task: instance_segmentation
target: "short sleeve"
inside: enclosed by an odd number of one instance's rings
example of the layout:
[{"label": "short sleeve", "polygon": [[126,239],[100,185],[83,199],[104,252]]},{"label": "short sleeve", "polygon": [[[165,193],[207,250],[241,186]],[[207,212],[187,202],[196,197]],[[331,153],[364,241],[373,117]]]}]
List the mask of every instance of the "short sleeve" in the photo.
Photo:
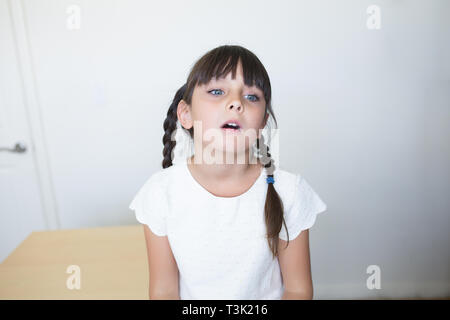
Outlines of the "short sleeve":
[{"label": "short sleeve", "polygon": [[[311,228],[315,222],[317,214],[321,213],[327,209],[326,205],[305,179],[301,176],[297,175],[295,182],[294,192],[291,205],[285,212],[284,218],[288,230],[289,240],[293,240],[304,230]],[[286,227],[283,222],[279,236],[282,240],[287,241]]]},{"label": "short sleeve", "polygon": [[168,211],[167,198],[163,190],[163,185],[158,182],[155,175],[147,180],[135,196],[129,206],[130,209],[135,211],[136,218],[140,223],[148,225],[152,232],[159,236],[163,236],[167,235],[166,219],[167,211]]}]

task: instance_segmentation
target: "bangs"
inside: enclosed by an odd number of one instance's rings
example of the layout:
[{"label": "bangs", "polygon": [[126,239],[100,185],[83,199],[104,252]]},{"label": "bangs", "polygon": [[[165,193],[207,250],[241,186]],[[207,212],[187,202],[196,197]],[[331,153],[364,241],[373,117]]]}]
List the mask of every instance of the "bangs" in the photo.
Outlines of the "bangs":
[{"label": "bangs", "polygon": [[192,70],[190,82],[193,86],[198,85],[203,85],[209,83],[213,78],[217,80],[225,78],[231,71],[232,79],[236,78],[237,67],[240,59],[242,65],[243,75],[245,85],[249,87],[255,86],[263,91],[266,101],[270,101],[271,96],[270,81],[266,71],[259,59],[251,51],[239,46],[226,45],[214,49],[205,54],[195,65]]}]

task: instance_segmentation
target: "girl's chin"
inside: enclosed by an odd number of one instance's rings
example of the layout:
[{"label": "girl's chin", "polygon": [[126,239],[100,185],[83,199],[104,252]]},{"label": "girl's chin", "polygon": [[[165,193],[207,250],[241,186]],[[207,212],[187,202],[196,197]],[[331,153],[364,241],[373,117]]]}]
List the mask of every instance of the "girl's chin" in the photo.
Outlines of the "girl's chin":
[{"label": "girl's chin", "polygon": [[235,164],[243,164],[247,162],[246,159],[250,162],[257,163],[256,158],[250,154],[251,150],[246,149],[242,150],[225,149],[218,147],[211,150],[210,148],[203,156],[203,160],[208,163]]}]

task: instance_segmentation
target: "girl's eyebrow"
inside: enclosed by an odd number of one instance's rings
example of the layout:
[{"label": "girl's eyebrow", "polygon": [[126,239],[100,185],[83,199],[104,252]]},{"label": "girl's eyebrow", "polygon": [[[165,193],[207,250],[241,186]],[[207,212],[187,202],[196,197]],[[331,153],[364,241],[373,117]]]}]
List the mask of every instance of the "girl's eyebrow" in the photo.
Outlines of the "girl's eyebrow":
[{"label": "girl's eyebrow", "polygon": [[[218,80],[214,78],[211,78],[210,82],[221,82],[225,81],[225,78],[219,78]],[[254,89],[262,91],[260,88],[255,85],[251,86],[246,86],[248,85],[244,84],[245,87],[250,88],[254,88]]]}]

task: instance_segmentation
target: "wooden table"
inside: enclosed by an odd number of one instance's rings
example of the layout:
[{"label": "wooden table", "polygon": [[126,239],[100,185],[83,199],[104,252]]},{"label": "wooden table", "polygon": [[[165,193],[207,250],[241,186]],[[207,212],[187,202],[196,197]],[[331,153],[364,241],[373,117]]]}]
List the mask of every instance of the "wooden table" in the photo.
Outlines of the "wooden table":
[{"label": "wooden table", "polygon": [[[148,269],[147,254],[143,226],[139,225],[36,232],[32,232],[0,265],[0,299],[101,299],[148,299]],[[67,274],[67,270],[70,265],[79,266],[80,289],[75,288],[69,289],[67,284],[69,277],[75,277],[74,270]]]}]

